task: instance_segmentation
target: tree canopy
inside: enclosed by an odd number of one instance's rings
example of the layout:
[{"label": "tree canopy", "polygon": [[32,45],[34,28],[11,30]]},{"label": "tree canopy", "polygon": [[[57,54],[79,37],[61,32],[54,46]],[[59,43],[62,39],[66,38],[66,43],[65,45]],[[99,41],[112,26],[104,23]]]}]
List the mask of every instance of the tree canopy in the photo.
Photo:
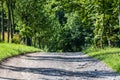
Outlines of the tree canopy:
[{"label": "tree canopy", "polygon": [[41,48],[46,48],[50,51],[78,51],[82,50],[83,47],[88,47],[92,45],[97,48],[104,48],[105,46],[114,47],[120,47],[120,0],[43,0],[0,0],[0,10],[1,16],[0,14],[1,24],[0,28],[1,32],[1,41],[4,41],[17,43],[26,44],[30,46],[33,46]]}]

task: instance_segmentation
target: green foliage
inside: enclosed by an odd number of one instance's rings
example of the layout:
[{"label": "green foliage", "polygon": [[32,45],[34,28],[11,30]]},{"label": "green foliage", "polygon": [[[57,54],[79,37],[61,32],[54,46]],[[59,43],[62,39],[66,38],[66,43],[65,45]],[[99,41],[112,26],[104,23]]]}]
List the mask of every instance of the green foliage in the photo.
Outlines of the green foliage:
[{"label": "green foliage", "polygon": [[20,35],[18,34],[14,34],[13,39],[12,37],[12,42],[18,44],[20,44]]},{"label": "green foliage", "polygon": [[20,31],[20,35],[22,35],[24,37],[31,37],[32,35],[32,29],[28,26],[23,25],[21,30]]},{"label": "green foliage", "polygon": [[[20,40],[26,44],[33,45],[40,48],[44,49],[48,51],[81,51],[83,47],[88,47],[92,45],[96,47],[103,48],[104,46],[115,47],[120,47],[120,39],[119,34],[120,32],[119,27],[120,27],[118,18],[119,12],[119,0],[110,0],[112,1],[106,0],[43,0],[15,0],[10,0],[12,5],[11,8],[13,8],[14,12],[15,34],[21,35]],[[6,3],[6,1],[4,1],[4,5],[3,7],[5,11],[5,14],[8,14],[8,9]],[[21,43],[17,38],[17,36],[14,36],[12,40],[16,43]],[[10,16],[6,16],[7,19]],[[13,21],[13,19],[10,20]]]}]

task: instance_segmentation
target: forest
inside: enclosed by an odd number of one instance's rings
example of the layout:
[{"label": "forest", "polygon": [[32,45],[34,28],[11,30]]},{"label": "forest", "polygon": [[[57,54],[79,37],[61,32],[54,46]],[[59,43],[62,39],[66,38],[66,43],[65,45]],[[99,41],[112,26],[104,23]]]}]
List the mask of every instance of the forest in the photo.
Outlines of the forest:
[{"label": "forest", "polygon": [[120,0],[0,0],[0,23],[1,21],[0,28],[0,42],[10,43],[23,44],[36,47],[36,48],[45,49],[48,51],[53,51],[62,52],[62,51],[66,52],[70,52],[81,51],[83,48],[88,47],[94,46],[94,48],[98,48],[111,47],[120,47]]}]

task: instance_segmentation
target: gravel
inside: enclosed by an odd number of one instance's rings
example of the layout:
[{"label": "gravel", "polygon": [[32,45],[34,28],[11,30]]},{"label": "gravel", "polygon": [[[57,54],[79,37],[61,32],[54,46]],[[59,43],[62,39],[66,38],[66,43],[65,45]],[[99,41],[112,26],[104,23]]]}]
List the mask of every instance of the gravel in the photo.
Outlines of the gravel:
[{"label": "gravel", "polygon": [[31,53],[26,55],[13,58],[9,59],[1,64],[0,67],[0,80],[120,80],[120,75],[116,73],[110,68],[108,67],[103,63],[99,61],[87,56],[87,55],[80,53],[82,52],[71,53],[73,52],[67,53],[49,53],[41,52],[39,53]]}]

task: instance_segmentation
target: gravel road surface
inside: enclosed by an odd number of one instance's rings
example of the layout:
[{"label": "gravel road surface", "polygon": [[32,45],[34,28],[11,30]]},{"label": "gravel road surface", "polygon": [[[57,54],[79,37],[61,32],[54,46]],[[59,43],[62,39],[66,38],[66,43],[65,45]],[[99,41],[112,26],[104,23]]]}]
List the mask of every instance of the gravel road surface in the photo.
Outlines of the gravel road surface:
[{"label": "gravel road surface", "polygon": [[21,56],[9,59],[1,64],[0,67],[0,80],[120,80],[120,75],[116,73],[110,68],[108,67],[103,63],[99,61],[89,57],[86,55],[79,52],[73,53],[49,53],[41,52],[39,53],[33,53],[27,54],[23,56]]}]

